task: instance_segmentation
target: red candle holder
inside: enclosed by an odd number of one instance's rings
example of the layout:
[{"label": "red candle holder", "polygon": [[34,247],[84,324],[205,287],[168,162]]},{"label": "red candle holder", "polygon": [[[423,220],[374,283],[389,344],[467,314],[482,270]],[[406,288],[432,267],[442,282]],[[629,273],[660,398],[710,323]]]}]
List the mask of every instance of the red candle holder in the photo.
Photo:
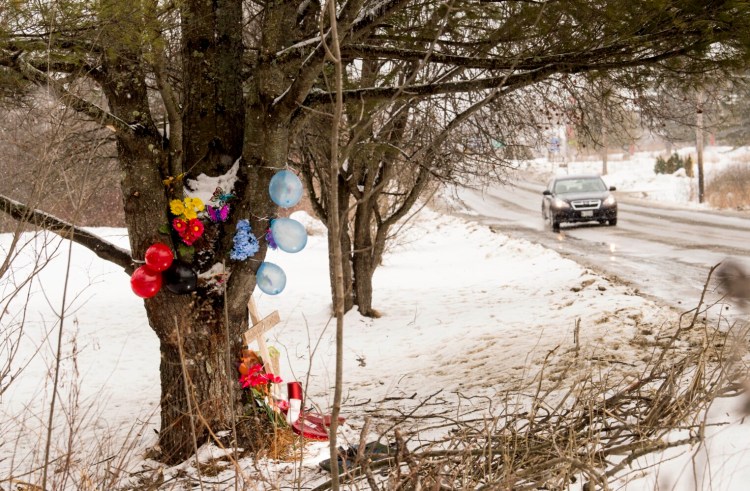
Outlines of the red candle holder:
[{"label": "red candle holder", "polygon": [[288,400],[295,399],[303,400],[303,396],[302,387],[301,383],[297,381],[287,382],[288,396]]}]

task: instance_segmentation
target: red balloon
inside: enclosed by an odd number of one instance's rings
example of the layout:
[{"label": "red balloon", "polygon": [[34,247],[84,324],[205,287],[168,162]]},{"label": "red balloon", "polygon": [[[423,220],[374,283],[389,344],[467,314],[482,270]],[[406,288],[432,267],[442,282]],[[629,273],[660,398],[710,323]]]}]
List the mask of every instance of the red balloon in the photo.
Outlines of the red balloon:
[{"label": "red balloon", "polygon": [[145,257],[145,263],[151,270],[159,272],[164,271],[170,267],[174,259],[172,251],[168,246],[162,243],[155,243],[146,250]]},{"label": "red balloon", "polygon": [[144,265],[135,270],[131,277],[131,288],[135,294],[142,298],[150,298],[157,294],[162,285],[162,273],[155,271]]}]

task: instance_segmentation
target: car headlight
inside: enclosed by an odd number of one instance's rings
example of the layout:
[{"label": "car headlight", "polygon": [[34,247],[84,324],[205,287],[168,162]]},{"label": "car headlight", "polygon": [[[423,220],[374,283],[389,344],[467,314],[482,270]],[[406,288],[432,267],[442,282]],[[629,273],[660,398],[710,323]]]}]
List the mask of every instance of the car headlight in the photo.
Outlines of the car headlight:
[{"label": "car headlight", "polygon": [[604,200],[603,204],[606,206],[612,206],[616,204],[616,200],[614,196],[615,195],[610,195]]},{"label": "car headlight", "polygon": [[553,201],[553,207],[560,209],[566,208],[570,207],[569,203],[559,198],[555,198]]}]

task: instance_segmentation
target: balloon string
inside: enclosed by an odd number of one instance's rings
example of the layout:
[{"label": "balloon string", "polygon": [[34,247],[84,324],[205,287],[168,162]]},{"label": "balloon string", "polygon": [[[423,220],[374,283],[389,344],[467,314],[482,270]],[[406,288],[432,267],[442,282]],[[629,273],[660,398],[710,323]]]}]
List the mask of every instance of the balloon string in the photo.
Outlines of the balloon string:
[{"label": "balloon string", "polygon": [[299,175],[300,173],[299,171],[293,168],[291,168],[289,163],[287,160],[287,162],[283,167],[271,166],[262,166],[259,168],[271,169],[280,171],[281,170],[288,170],[296,175]]}]

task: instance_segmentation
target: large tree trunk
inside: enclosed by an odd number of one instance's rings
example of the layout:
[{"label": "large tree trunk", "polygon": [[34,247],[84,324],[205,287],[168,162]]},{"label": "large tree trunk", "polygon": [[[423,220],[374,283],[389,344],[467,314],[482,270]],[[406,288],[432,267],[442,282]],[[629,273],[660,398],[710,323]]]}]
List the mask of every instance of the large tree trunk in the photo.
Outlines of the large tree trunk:
[{"label": "large tree trunk", "polygon": [[190,137],[184,139],[184,162],[187,170],[196,175],[202,172],[212,176],[224,173],[241,154],[244,128],[244,109],[242,87],[242,59],[243,55],[242,32],[242,2],[238,0],[217,0],[212,2],[188,0],[181,12],[183,74],[188,74],[184,78],[183,132]]},{"label": "large tree trunk", "polygon": [[[363,152],[350,156],[352,167],[356,170],[350,180],[349,192],[353,195],[357,203],[353,226],[352,264],[354,291],[354,302],[363,316],[376,317],[380,315],[373,307],[372,302],[373,292],[372,281],[374,273],[382,260],[390,228],[409,211],[424,187],[426,180],[424,171],[420,171],[411,184],[403,184],[411,182],[408,169],[399,159],[400,155],[397,149],[406,146],[404,138],[408,116],[407,105],[397,104],[387,119],[387,123],[376,132],[369,121],[360,122],[360,128],[355,128],[352,134],[367,135],[367,139],[376,142],[386,141],[387,145],[370,145],[371,152]],[[399,179],[405,188],[400,199],[395,196],[401,193],[391,193],[392,187]],[[372,65],[365,64],[371,70],[375,71]],[[351,186],[355,182],[359,186]]]},{"label": "large tree trunk", "polygon": [[[184,67],[187,74],[185,104],[183,109],[184,145],[184,169],[172,169],[160,134],[150,117],[145,81],[134,47],[125,43],[108,55],[101,82],[113,114],[130,125],[133,131],[117,131],[118,155],[123,173],[122,190],[132,255],[135,260],[142,260],[147,248],[157,242],[166,242],[176,251],[179,237],[163,235],[158,230],[170,222],[169,200],[182,198],[182,186],[165,186],[164,181],[183,170],[187,179],[202,173],[215,176],[226,172],[243,150],[243,107],[240,78],[236,68],[241,51],[238,46],[241,21],[240,0],[221,0],[216,5],[200,1],[187,1],[184,38]],[[252,262],[227,264],[232,273],[226,287],[227,315],[225,320],[224,295],[202,289],[190,295],[176,295],[165,289],[145,302],[149,322],[160,341],[161,359],[160,370],[162,394],[159,445],[162,461],[169,463],[182,462],[194,452],[194,442],[200,445],[209,439],[211,433],[232,428],[232,422],[240,422],[238,437],[249,436],[251,432],[238,416],[242,414],[242,399],[234,361],[238,359],[241,351],[241,335],[247,327],[247,300],[255,286],[255,273],[265,254],[265,243]],[[257,169],[270,160],[276,163],[285,159],[267,159],[262,151],[273,144],[250,148],[249,155],[252,166],[241,166],[235,188],[237,198],[230,221],[222,225],[205,225],[216,228],[216,238],[199,240],[196,244],[203,254],[201,264],[193,263],[194,269],[227,260],[237,219],[250,218],[257,235],[266,229],[265,219],[273,212],[268,197],[256,190],[267,189],[272,171]],[[261,133],[257,142],[284,140],[283,124],[281,132]],[[217,91],[214,84],[217,79],[223,80]]]},{"label": "large tree trunk", "polygon": [[[245,304],[248,292],[254,287],[254,278],[249,271],[244,274],[247,288],[245,295],[230,312],[229,342],[223,316],[223,298],[214,294],[175,295],[164,289],[156,296],[145,301],[149,323],[160,340],[161,352],[161,428],[159,434],[159,444],[164,462],[179,463],[194,452],[192,434],[200,445],[208,439],[208,427],[214,432],[230,428],[232,415],[241,413],[240,392],[236,383],[236,374],[226,356],[237,358],[240,352],[240,336],[246,325],[244,310],[236,307],[239,302]],[[159,147],[160,137],[155,130],[147,127],[138,130],[138,137],[127,134],[118,134],[118,154],[124,172],[122,185],[132,256],[141,261],[148,247],[157,242],[167,242],[174,247],[176,243],[172,238],[159,233],[159,228],[169,222],[168,205],[171,197],[161,180],[166,178],[166,152],[152,150]],[[133,90],[130,97],[119,98],[112,94],[110,102],[116,115],[132,114]],[[187,370],[192,400],[188,404],[182,369]],[[234,281],[238,283],[243,275],[238,274]],[[179,358],[181,345],[184,359]],[[216,254],[222,254],[224,248],[219,248]],[[136,88],[136,84],[131,81],[131,88]],[[225,352],[228,344],[231,352]]]},{"label": "large tree trunk", "polygon": [[[159,439],[162,460],[169,463],[182,462],[194,452],[192,434],[199,445],[210,438],[209,430],[215,432],[231,429],[233,421],[237,423],[240,436],[246,436],[251,432],[250,421],[239,419],[242,408],[241,391],[236,383],[237,375],[232,354],[240,352],[240,335],[246,326],[244,322],[232,323],[226,329],[220,312],[221,302],[212,302],[193,297],[184,298],[191,303],[181,309],[182,299],[170,294],[165,294],[146,301],[149,320],[159,336],[161,353],[160,374],[162,391],[161,406],[161,427]],[[230,353],[226,353],[228,331],[230,336]],[[185,380],[190,388],[186,391]],[[192,399],[187,400],[188,391]]]},{"label": "large tree trunk", "polygon": [[[362,315],[376,317],[380,314],[372,307],[372,297],[373,291],[372,280],[377,267],[381,264],[391,228],[410,211],[430,181],[430,175],[426,167],[421,167],[414,179],[401,203],[386,217],[382,217],[377,211],[377,201],[379,193],[366,193],[358,202],[357,210],[354,223],[353,263],[354,285],[354,301]],[[387,173],[388,165],[380,167]]]}]

